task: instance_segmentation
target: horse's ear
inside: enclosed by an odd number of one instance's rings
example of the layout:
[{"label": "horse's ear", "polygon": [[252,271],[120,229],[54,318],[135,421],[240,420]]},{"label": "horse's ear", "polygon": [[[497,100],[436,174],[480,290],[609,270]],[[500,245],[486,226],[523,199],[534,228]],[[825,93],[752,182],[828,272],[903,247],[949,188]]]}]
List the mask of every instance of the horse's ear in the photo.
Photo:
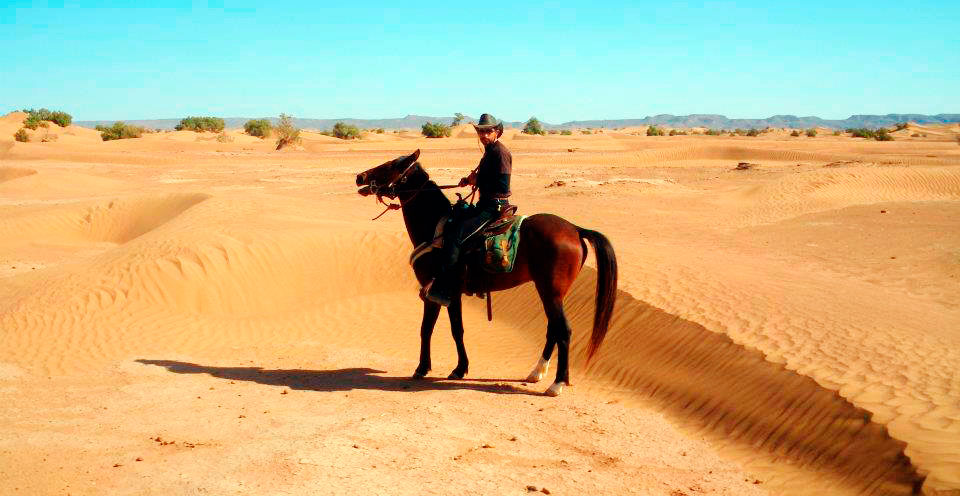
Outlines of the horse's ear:
[{"label": "horse's ear", "polygon": [[420,149],[418,149],[410,155],[411,162],[412,161],[417,161],[420,155]]}]

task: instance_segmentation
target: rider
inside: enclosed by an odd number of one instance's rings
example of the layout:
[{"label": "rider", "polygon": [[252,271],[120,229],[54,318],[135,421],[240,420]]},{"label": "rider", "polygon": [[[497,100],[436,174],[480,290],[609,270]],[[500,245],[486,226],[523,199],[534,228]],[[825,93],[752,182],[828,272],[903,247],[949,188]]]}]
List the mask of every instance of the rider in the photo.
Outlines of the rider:
[{"label": "rider", "polygon": [[445,306],[449,305],[458,279],[455,271],[461,243],[489,222],[496,219],[509,204],[507,198],[511,195],[510,184],[512,168],[512,155],[499,139],[503,133],[503,124],[491,115],[484,113],[474,126],[480,141],[484,147],[484,154],[477,167],[469,176],[460,180],[459,186],[473,185],[479,190],[479,200],[475,207],[468,209],[455,208],[444,230],[443,248],[440,255],[439,268],[434,280],[425,288],[425,298],[433,302]]}]

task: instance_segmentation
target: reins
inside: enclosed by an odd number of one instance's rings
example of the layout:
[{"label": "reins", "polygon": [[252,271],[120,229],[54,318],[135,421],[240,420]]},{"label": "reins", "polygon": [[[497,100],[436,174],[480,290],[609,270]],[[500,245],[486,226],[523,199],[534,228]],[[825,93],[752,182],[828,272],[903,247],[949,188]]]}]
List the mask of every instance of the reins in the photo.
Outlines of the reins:
[{"label": "reins", "polygon": [[[403,207],[404,201],[399,199],[399,203],[387,203],[383,201],[383,196],[393,199],[398,197],[400,193],[414,192],[413,196],[408,199],[406,203],[413,201],[427,186],[429,181],[426,182],[418,188],[414,189],[396,189],[396,185],[405,183],[410,172],[417,163],[415,162],[410,165],[401,173],[399,177],[383,188],[377,188],[375,184],[371,184],[371,190],[376,196],[378,202],[387,208],[371,220],[376,220],[391,210],[398,210]],[[453,184],[449,185],[435,185],[439,189],[448,189],[462,187],[458,184]],[[472,199],[478,188],[474,185],[468,198]]]}]

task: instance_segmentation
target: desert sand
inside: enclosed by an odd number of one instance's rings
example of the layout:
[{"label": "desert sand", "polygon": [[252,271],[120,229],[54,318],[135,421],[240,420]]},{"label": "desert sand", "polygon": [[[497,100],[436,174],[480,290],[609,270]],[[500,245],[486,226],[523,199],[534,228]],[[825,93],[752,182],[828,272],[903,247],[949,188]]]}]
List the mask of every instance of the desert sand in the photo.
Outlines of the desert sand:
[{"label": "desert sand", "polygon": [[0,118],[0,494],[527,494],[760,495],[960,493],[960,150],[957,126],[912,126],[890,143],[832,136],[790,138],[788,130],[754,138],[701,136],[647,137],[639,129],[531,137],[509,130],[503,139],[514,155],[514,202],[524,214],[551,212],[608,235],[618,253],[620,292],[610,332],[595,361],[584,366],[595,284],[592,255],[565,304],[574,329],[572,385],[557,399],[540,395],[550,382],[523,383],[543,344],[546,320],[530,285],[494,295],[494,322],[487,323],[482,300],[469,299],[464,311],[471,373],[463,382],[444,379],[457,360],[444,315],[434,336],[431,379],[408,380],[418,361],[420,303],[407,259],[411,247],[398,212],[370,221],[382,209],[353,186],[356,173],[420,148],[423,165],[440,184],[454,182],[474,167],[482,152],[468,127],[456,129],[451,139],[424,139],[410,132],[365,133],[363,140],[344,141],[305,131],[301,149],[276,151],[272,143],[228,130],[229,143],[191,132],[154,133],[138,139],[102,142],[92,129],[49,127],[27,144],[11,141],[24,116],[16,113]]}]

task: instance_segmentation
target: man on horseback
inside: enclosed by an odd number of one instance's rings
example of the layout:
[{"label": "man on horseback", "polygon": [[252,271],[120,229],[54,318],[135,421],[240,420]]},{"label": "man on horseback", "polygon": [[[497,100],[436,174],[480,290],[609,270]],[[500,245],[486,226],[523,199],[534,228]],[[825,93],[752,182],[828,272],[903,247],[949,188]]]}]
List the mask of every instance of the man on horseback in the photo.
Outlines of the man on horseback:
[{"label": "man on horseback", "polygon": [[512,168],[512,155],[499,139],[503,133],[503,124],[489,114],[483,113],[475,127],[480,141],[484,147],[484,154],[476,168],[466,177],[460,180],[459,186],[473,185],[479,192],[479,200],[476,205],[471,207],[461,200],[454,206],[444,230],[444,238],[437,271],[435,278],[424,290],[424,297],[432,302],[445,306],[449,305],[453,294],[460,282],[460,271],[457,266],[461,244],[490,222],[500,217],[502,212],[509,206],[508,198],[511,194],[510,183]]}]

